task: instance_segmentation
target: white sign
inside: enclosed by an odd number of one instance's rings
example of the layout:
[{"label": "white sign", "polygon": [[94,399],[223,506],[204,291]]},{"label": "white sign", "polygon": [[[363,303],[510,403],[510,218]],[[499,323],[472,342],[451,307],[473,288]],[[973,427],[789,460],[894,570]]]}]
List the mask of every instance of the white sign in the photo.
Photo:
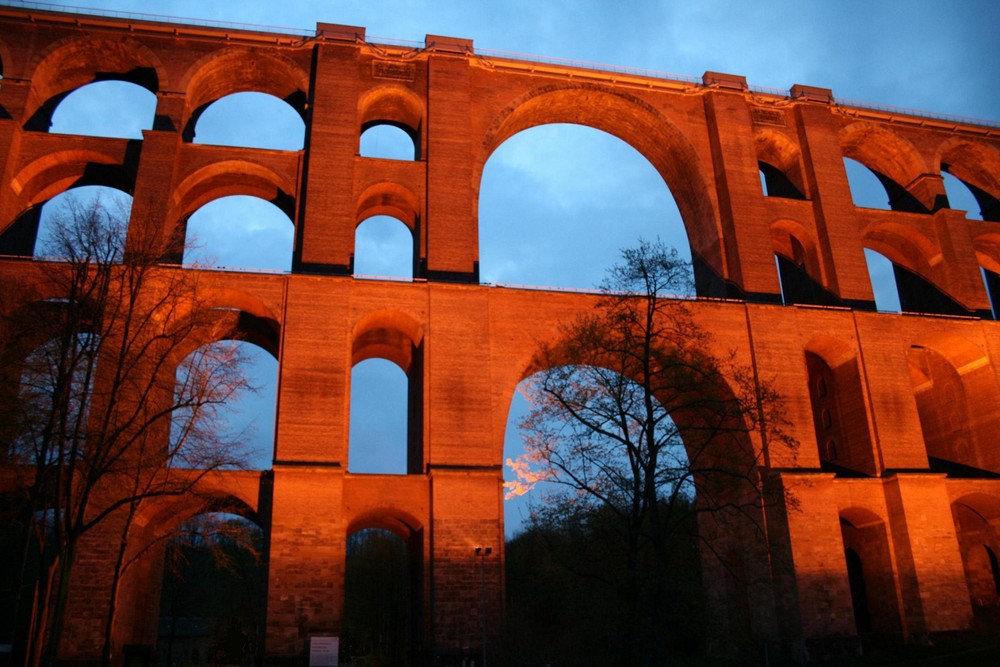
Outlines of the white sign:
[{"label": "white sign", "polygon": [[339,667],[339,636],[311,636],[309,644],[310,648],[309,655],[309,667]]}]

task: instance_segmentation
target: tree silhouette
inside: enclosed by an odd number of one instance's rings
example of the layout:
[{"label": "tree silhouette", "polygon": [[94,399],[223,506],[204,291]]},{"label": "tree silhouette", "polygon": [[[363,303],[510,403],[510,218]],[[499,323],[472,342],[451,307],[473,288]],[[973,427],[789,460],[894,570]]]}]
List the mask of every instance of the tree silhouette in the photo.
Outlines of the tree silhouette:
[{"label": "tree silhouette", "polygon": [[[530,410],[521,425],[526,437],[526,454],[514,465],[523,486],[545,479],[554,490],[535,509],[534,522],[553,527],[583,527],[606,534],[606,544],[621,546],[623,565],[620,578],[613,582],[622,600],[621,628],[622,664],[665,664],[668,647],[664,627],[670,615],[671,537],[695,525],[690,515],[711,512],[717,517],[756,523],[767,492],[760,470],[763,448],[753,442],[794,444],[784,432],[781,401],[772,388],[736,361],[735,353],[717,354],[712,336],[695,320],[688,300],[671,296],[689,293],[689,267],[661,243],[643,242],[622,252],[623,261],[608,271],[595,309],[566,324],[556,342],[541,346],[533,360],[538,371],[526,385]],[[709,551],[714,547],[706,534],[700,536]]]},{"label": "tree silhouette", "polygon": [[18,595],[33,601],[16,607],[31,609],[26,624],[15,631],[16,649],[27,663],[49,665],[55,661],[62,632],[72,567],[81,539],[99,526],[113,526],[118,535],[114,580],[110,592],[104,661],[111,661],[110,641],[121,574],[128,564],[129,540],[134,521],[150,498],[193,492],[204,474],[242,461],[239,445],[219,428],[220,408],[248,388],[237,347],[201,345],[230,335],[231,324],[203,304],[196,274],[159,266],[158,239],[141,223],[128,224],[128,213],[98,201],[86,204],[71,199],[60,212],[44,254],[52,259],[19,266],[16,274],[4,276],[0,347],[5,369],[0,457],[7,470],[20,478],[21,496],[16,524],[24,530],[23,555],[16,575]]}]

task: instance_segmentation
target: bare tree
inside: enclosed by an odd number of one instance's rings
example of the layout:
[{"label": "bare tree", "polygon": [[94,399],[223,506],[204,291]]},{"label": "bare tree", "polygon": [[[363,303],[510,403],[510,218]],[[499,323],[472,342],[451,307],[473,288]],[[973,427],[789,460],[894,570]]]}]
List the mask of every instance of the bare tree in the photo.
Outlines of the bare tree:
[{"label": "bare tree", "polygon": [[[795,446],[784,432],[780,399],[770,387],[736,362],[734,354],[716,356],[711,335],[699,326],[691,312],[691,300],[670,296],[690,293],[688,265],[661,243],[642,242],[637,248],[623,250],[623,262],[609,270],[595,309],[567,324],[557,342],[540,347],[533,364],[540,370],[529,380],[525,391],[531,408],[521,425],[526,439],[526,454],[514,464],[523,489],[545,479],[555,488],[537,509],[536,518],[565,526],[615,517],[617,539],[624,548],[625,573],[618,585],[624,603],[622,664],[666,664],[664,623],[667,616],[670,535],[692,524],[691,512],[726,513],[758,521],[765,492],[760,469],[763,450],[752,443],[755,431],[765,446],[780,439],[786,446]],[[640,594],[648,600],[648,610],[639,617]]]},{"label": "bare tree", "polygon": [[196,274],[158,265],[157,240],[140,224],[128,225],[128,212],[98,201],[88,205],[70,199],[60,213],[43,253],[49,258],[24,267],[17,288],[19,308],[8,311],[2,345],[8,371],[8,394],[6,463],[24,475],[22,521],[39,562],[36,573],[29,573],[26,556],[20,575],[28,581],[18,589],[33,598],[31,617],[23,631],[25,663],[49,665],[56,659],[64,621],[71,570],[82,537],[111,520],[120,537],[109,606],[104,661],[111,660],[110,640],[121,576],[126,566],[133,521],[149,499],[193,492],[201,478],[211,471],[242,462],[241,448],[218,428],[221,408],[248,388],[239,351],[233,346],[201,346],[226,334],[218,317],[202,304]]}]

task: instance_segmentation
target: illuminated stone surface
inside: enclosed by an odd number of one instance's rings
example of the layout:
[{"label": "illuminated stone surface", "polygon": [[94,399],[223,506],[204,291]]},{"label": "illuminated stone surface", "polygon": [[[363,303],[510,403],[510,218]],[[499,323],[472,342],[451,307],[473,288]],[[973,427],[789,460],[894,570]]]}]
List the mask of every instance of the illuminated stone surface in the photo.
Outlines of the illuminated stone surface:
[{"label": "illuminated stone surface", "polygon": [[[703,525],[747,575],[748,585],[735,582],[712,560],[704,564],[722,652],[742,633],[786,647],[851,646],[859,632],[845,552],[863,564],[871,629],[918,642],[930,633],[968,628],[974,604],[998,604],[986,548],[1000,554],[1000,450],[994,443],[1000,428],[1000,335],[978,267],[1000,272],[1000,206],[1000,130],[976,125],[836,105],[829,90],[795,85],[789,97],[749,92],[742,77],[707,72],[704,85],[477,55],[468,40],[429,36],[424,49],[367,45],[362,28],[319,24],[315,38],[0,8],[2,179],[0,183],[0,251],[31,255],[24,214],[73,184],[114,184],[134,194],[133,220],[148,220],[161,234],[165,256],[177,258],[187,216],[214,198],[240,193],[291,203],[297,247],[291,275],[204,273],[216,305],[243,313],[234,326],[281,360],[274,473],[227,473],[212,477],[213,494],[266,525],[270,538],[266,652],[273,659],[304,656],[307,636],[341,632],[345,544],[348,534],[367,527],[389,528],[407,540],[419,572],[421,647],[438,653],[477,646],[481,638],[479,545],[493,547],[485,572],[491,629],[502,625],[503,547],[502,452],[508,408],[539,341],[555,336],[559,324],[594,303],[591,295],[479,286],[477,196],[484,163],[503,140],[543,123],[577,123],[608,131],[642,152],[670,186],[691,242],[700,297],[693,310],[701,325],[784,394],[799,452],[772,447],[767,456],[774,482],[794,493],[796,507],[771,507],[764,518],[770,558],[758,558],[753,533]],[[411,392],[409,476],[347,475],[349,387],[351,366],[368,357],[390,358],[409,373]],[[263,91],[289,101],[306,119],[307,149],[299,152],[193,145],[189,139],[199,112],[217,98],[243,90]],[[141,142],[46,134],[50,114],[61,96],[98,75],[136,80],[157,94],[156,122]],[[416,242],[414,283],[352,280],[355,225],[374,214],[390,214],[408,225]],[[98,655],[113,525],[79,556],[63,651],[69,659]],[[119,644],[155,641],[160,562],[154,556],[126,580]],[[950,318],[875,313],[864,248],[878,251],[922,279],[902,284],[904,310],[944,313]],[[417,140],[417,161],[393,162],[357,157],[360,131],[376,121],[404,125]],[[855,209],[842,161],[847,155],[894,182],[894,211]],[[945,207],[943,166],[982,193],[984,223]],[[163,502],[145,523],[149,538],[206,507],[181,498]],[[30,263],[0,259],[0,282],[30,273]],[[761,194],[761,162],[777,188],[788,197]],[[784,302],[775,263],[775,254],[783,258]]]}]

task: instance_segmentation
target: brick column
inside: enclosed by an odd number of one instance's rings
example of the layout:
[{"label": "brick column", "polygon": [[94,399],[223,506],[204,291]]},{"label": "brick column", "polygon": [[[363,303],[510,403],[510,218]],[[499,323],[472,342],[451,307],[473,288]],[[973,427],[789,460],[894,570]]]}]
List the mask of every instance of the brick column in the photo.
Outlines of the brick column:
[{"label": "brick column", "polygon": [[858,221],[844,164],[837,123],[828,106],[807,101],[797,105],[795,110],[806,178],[811,192],[819,248],[825,266],[829,268],[829,288],[850,306],[874,309],[874,300]]},{"label": "brick column", "polygon": [[[705,93],[705,106],[717,185],[717,193],[726,249],[730,280],[750,299],[776,302],[780,302],[781,296],[764,199],[760,184],[759,169],[752,140],[753,136],[749,112],[743,94],[719,90]],[[739,80],[745,85],[744,77],[734,77]]]},{"label": "brick column", "polygon": [[472,148],[470,144],[472,106],[472,89],[469,63],[464,55],[472,50],[472,41],[427,35],[426,41],[433,52],[428,61],[428,112],[426,137],[427,153],[427,217],[425,231],[427,254],[426,278],[433,280],[444,280],[460,282],[478,282],[478,235],[474,194],[478,189],[478,184],[473,183]]},{"label": "brick column", "polygon": [[972,618],[972,610],[948,495],[943,474],[898,474],[887,480],[885,487],[891,535],[904,614],[904,630],[910,640],[926,638],[929,633],[969,628]]},{"label": "brick column", "polygon": [[359,148],[360,128],[357,116],[358,67],[358,48],[353,44],[337,44],[335,38],[316,46],[306,137],[296,243],[293,259],[293,271],[347,275],[351,274],[356,221],[356,207],[354,199],[354,160]]}]

